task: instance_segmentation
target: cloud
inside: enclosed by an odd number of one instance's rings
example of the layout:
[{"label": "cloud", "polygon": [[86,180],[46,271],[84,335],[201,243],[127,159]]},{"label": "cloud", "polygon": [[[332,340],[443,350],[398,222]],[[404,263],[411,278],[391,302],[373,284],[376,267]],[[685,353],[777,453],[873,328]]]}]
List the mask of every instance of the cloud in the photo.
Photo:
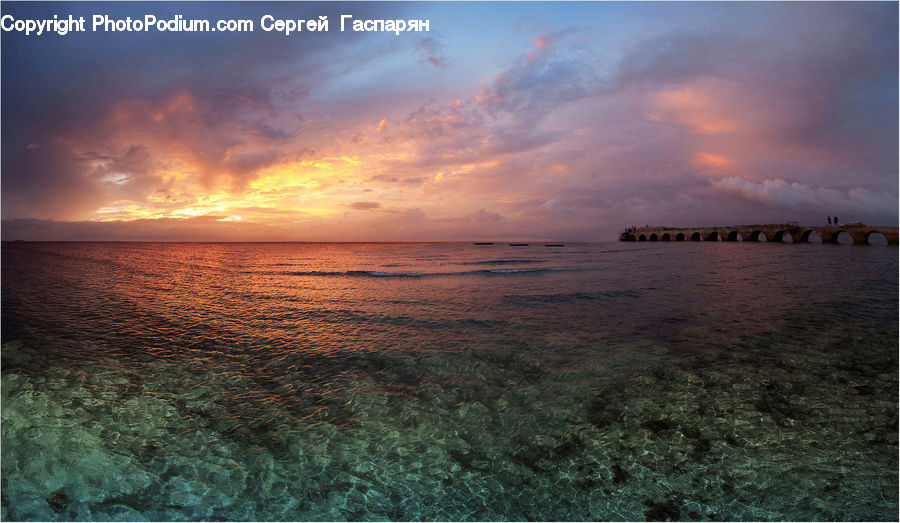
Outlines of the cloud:
[{"label": "cloud", "polygon": [[423,65],[429,65],[438,69],[446,69],[449,65],[443,51],[444,46],[437,38],[429,36],[418,39],[414,47],[415,52],[419,57],[419,63]]},{"label": "cloud", "polygon": [[549,200],[541,204],[540,208],[548,217],[555,218],[565,218],[572,215],[571,211],[567,208],[566,204],[559,200],[553,199],[554,200]]},{"label": "cloud", "polygon": [[554,37],[555,45],[549,45],[550,37],[544,33],[535,40],[542,45],[535,44],[535,52],[522,54],[508,67],[497,75],[482,89],[477,98],[483,108],[490,114],[515,113],[535,124],[550,112],[562,105],[603,92],[609,88],[608,80],[602,73],[592,54],[580,45],[579,32],[571,30]]},{"label": "cloud", "polygon": [[[303,40],[303,45],[260,31],[240,35],[226,34],[148,33],[120,34],[88,33],[61,39],[54,37],[35,39],[4,33],[2,86],[3,216],[77,219],[113,200],[126,199],[137,205],[158,191],[189,193],[225,190],[240,194],[264,170],[280,163],[296,160],[322,144],[320,138],[301,136],[314,119],[307,116],[311,84],[326,82],[339,72],[330,61],[351,53],[368,35],[325,33]],[[145,9],[161,18],[180,14],[188,18],[259,18],[262,6],[233,4],[213,5],[119,4],[103,7],[113,17],[135,16],[135,9]],[[290,18],[330,14],[333,21],[343,7],[339,4],[270,5],[264,6],[265,13]],[[16,18],[53,18],[60,6],[48,4],[20,4],[9,9]],[[67,5],[67,13],[89,17],[93,8],[90,3]],[[373,4],[353,6],[354,16],[366,17],[384,8]],[[144,151],[139,174],[137,160],[123,157],[129,151]],[[44,159],[37,160],[28,154],[39,147]],[[56,63],[59,67],[31,67],[35,63]],[[120,182],[127,176],[127,182],[110,185],[110,175]],[[77,203],[68,200],[79,194]]]},{"label": "cloud", "polygon": [[694,155],[692,162],[695,165],[701,168],[712,170],[731,166],[732,162],[728,157],[719,154],[704,152],[699,152]]},{"label": "cloud", "polygon": [[382,206],[379,202],[361,201],[350,203],[350,207],[356,210],[371,210],[378,209]]},{"label": "cloud", "polygon": [[398,179],[402,170],[412,168],[433,168],[439,172],[456,170],[461,166],[481,163],[487,158],[533,152],[554,144],[565,138],[566,131],[543,129],[547,117],[565,106],[601,92],[603,87],[595,73],[594,59],[590,51],[581,47],[578,32],[559,31],[553,34],[541,33],[535,40],[533,52],[522,52],[505,68],[483,83],[478,92],[443,103],[428,102],[409,112],[406,117],[393,120],[381,119],[377,125],[366,125],[354,130],[349,142],[388,151],[397,158],[385,163]]},{"label": "cloud", "polygon": [[767,180],[757,183],[738,177],[728,177],[710,181],[716,190],[755,202],[787,209],[805,209],[827,214],[837,213],[842,216],[864,217],[869,218],[894,215],[892,223],[896,222],[898,196],[894,194],[873,191],[858,187],[844,190],[822,187],[812,187],[804,184],[777,179]]},{"label": "cloud", "polygon": [[[391,35],[330,32],[291,39],[272,34],[210,35],[197,45],[196,35],[79,36],[75,38],[24,39],[5,33],[2,62],[2,207],[4,219],[78,220],[81,230],[148,233],[153,221],[103,228],[90,221],[152,217],[173,236],[176,224],[190,223],[217,236],[251,230],[293,238],[301,230],[312,239],[363,237],[390,239],[457,239],[464,235],[598,237],[621,222],[682,224],[738,214],[741,219],[764,221],[773,207],[804,216],[869,211],[875,221],[896,220],[897,167],[897,57],[896,4],[837,4],[663,5],[650,14],[639,6],[567,5],[538,28],[510,23],[505,6],[483,12],[483,22],[497,31],[484,33],[469,25],[440,25],[441,33]],[[258,18],[261,4],[153,4],[158,14],[185,8],[184,15]],[[414,10],[437,26],[448,8],[422,4],[352,4],[355,18]],[[329,13],[333,24],[344,4],[264,4],[276,14],[294,18]],[[16,15],[53,15],[53,5],[11,4]],[[110,15],[132,14],[133,6],[114,4]],[[199,213],[218,217],[210,222],[182,220]],[[229,216],[242,216],[242,223],[222,224]],[[33,63],[57,63],[57,68],[35,68]],[[91,5],[73,4],[74,15]]]},{"label": "cloud", "polygon": [[752,50],[752,45],[735,34],[718,31],[706,32],[688,32],[681,30],[675,30],[666,34],[639,42],[624,53],[619,66],[616,82],[620,88],[633,86],[655,88],[685,81],[716,72],[730,74],[746,57],[748,50]]},{"label": "cloud", "polygon": [[40,148],[30,148],[22,154],[11,154],[4,147],[0,165],[2,165],[3,197],[2,211],[4,217],[30,217],[50,219],[62,219],[85,215],[100,206],[104,200],[103,188],[90,177],[88,165],[84,160],[72,152],[65,142],[53,139]]},{"label": "cloud", "polygon": [[484,209],[479,209],[474,215],[475,220],[480,223],[494,223],[502,221],[503,219],[502,215],[498,213],[494,212],[487,211]]},{"label": "cloud", "polygon": [[223,216],[205,216],[183,219],[171,218],[97,222],[93,221],[62,221],[31,219],[2,220],[2,237],[12,239],[26,239],[34,241],[87,241],[110,240],[147,241],[229,241],[236,239],[247,241],[277,241],[284,238],[289,231],[283,227],[257,223],[244,223],[233,221],[222,221]]}]

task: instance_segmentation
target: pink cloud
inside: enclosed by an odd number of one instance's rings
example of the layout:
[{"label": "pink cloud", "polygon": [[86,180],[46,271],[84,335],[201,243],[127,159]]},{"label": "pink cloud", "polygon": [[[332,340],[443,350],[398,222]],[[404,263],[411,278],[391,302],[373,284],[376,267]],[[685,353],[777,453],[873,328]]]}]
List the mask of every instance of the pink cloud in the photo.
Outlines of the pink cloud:
[{"label": "pink cloud", "polygon": [[737,196],[750,201],[787,209],[804,209],[816,211],[824,214],[839,213],[843,216],[851,216],[868,219],[880,215],[888,215],[897,210],[897,196],[888,193],[873,191],[860,187],[843,190],[824,187],[813,187],[800,183],[774,179],[755,182],[739,177],[727,177],[711,181],[712,187],[719,191]]}]

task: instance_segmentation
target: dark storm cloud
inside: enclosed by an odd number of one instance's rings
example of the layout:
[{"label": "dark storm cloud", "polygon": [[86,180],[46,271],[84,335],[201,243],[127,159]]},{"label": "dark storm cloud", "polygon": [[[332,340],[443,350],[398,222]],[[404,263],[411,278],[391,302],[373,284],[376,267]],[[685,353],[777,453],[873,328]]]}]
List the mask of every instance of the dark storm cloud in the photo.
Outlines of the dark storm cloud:
[{"label": "dark storm cloud", "polygon": [[[85,162],[73,154],[65,144],[58,141],[50,141],[38,148],[20,147],[18,152],[11,149],[16,146],[4,144],[2,148],[2,169],[3,215],[12,217],[25,216],[52,217],[76,215],[93,210],[102,204],[104,195],[100,186],[87,178]],[[9,133],[4,130],[4,137]]]}]

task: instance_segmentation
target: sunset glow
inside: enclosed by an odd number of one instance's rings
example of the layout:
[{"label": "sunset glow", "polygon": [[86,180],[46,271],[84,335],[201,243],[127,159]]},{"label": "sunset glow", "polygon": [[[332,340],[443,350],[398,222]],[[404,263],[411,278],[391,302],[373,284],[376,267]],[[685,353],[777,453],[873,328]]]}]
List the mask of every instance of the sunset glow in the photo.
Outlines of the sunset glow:
[{"label": "sunset glow", "polygon": [[[795,220],[816,223],[832,212],[870,223],[897,222],[897,9],[895,4],[661,4],[650,9],[640,4],[162,4],[115,4],[110,16],[183,13],[186,17],[259,19],[266,12],[301,19],[327,14],[334,26],[348,10],[357,16],[431,19],[431,31],[399,34],[340,32],[336,26],[322,34],[224,33],[76,33],[29,38],[14,32],[3,33],[2,198],[4,238],[107,239],[434,240],[492,238],[606,239],[631,222],[682,225]],[[10,4],[4,9],[19,18],[92,13],[99,4]],[[781,183],[804,195],[773,191]]]}]

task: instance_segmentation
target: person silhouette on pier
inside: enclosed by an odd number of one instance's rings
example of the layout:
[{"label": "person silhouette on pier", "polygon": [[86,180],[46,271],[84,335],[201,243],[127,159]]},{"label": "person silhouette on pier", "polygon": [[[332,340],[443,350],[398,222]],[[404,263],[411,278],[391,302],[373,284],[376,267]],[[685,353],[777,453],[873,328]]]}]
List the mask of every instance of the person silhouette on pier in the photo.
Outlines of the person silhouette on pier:
[{"label": "person silhouette on pier", "polygon": [[838,227],[839,221],[837,216],[834,216],[833,221],[834,225]]},{"label": "person silhouette on pier", "polygon": [[827,217],[827,222],[828,226],[831,226],[832,224],[832,220],[830,216]]}]

